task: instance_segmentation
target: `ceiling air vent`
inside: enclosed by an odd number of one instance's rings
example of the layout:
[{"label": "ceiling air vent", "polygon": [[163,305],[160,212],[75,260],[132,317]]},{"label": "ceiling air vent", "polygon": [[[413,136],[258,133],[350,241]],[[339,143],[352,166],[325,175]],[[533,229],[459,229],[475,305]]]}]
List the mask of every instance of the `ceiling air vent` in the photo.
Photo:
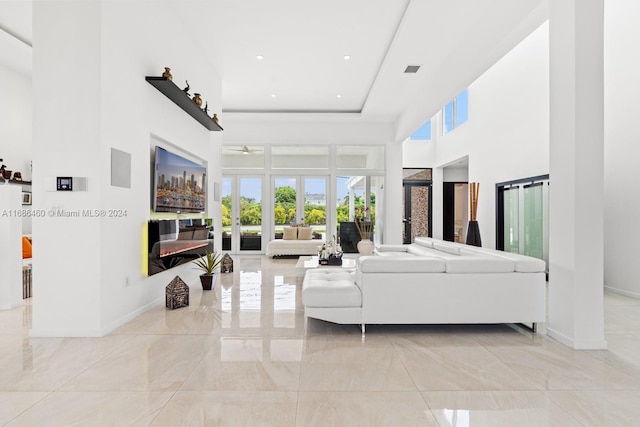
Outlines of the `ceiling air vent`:
[{"label": "ceiling air vent", "polygon": [[404,71],[404,73],[417,73],[420,67],[420,65],[408,65]]}]

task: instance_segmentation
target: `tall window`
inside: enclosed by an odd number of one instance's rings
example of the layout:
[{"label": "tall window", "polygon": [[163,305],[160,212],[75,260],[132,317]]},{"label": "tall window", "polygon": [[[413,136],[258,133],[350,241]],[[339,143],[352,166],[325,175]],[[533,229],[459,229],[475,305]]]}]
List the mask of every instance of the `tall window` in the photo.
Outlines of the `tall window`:
[{"label": "tall window", "polygon": [[459,94],[443,108],[443,135],[447,134],[464,123],[468,120],[468,89],[465,89]]},{"label": "tall window", "polygon": [[432,133],[431,119],[430,119],[425,123],[417,130],[410,136],[411,141],[412,140],[431,140],[431,131]]}]

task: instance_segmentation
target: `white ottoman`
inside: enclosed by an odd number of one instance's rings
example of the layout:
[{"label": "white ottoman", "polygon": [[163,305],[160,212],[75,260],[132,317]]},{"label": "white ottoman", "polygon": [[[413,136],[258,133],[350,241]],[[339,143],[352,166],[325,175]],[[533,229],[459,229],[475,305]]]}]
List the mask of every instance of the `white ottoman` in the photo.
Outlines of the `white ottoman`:
[{"label": "white ottoman", "polygon": [[306,272],[303,282],[302,291],[302,300],[305,307],[305,316],[320,319],[342,324],[362,324],[362,294],[355,281],[355,271],[338,268],[317,268]]}]

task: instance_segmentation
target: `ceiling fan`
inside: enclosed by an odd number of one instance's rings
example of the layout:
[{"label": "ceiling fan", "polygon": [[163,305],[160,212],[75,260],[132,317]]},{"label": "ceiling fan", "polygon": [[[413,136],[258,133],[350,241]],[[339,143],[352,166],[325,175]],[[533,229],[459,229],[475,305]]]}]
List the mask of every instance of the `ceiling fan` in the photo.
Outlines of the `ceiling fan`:
[{"label": "ceiling fan", "polygon": [[230,151],[235,151],[242,152],[242,154],[250,154],[256,152],[261,152],[264,150],[257,148],[251,148],[246,145],[239,147],[229,148]]}]

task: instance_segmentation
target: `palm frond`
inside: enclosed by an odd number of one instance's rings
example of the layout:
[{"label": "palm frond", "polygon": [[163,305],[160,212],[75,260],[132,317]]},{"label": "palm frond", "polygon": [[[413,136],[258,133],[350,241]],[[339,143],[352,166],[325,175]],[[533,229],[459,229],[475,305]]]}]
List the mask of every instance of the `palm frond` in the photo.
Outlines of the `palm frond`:
[{"label": "palm frond", "polygon": [[193,261],[197,268],[202,270],[204,274],[209,275],[213,274],[214,270],[220,265],[222,257],[219,253],[215,251],[211,252],[207,251],[205,255],[200,258]]}]

